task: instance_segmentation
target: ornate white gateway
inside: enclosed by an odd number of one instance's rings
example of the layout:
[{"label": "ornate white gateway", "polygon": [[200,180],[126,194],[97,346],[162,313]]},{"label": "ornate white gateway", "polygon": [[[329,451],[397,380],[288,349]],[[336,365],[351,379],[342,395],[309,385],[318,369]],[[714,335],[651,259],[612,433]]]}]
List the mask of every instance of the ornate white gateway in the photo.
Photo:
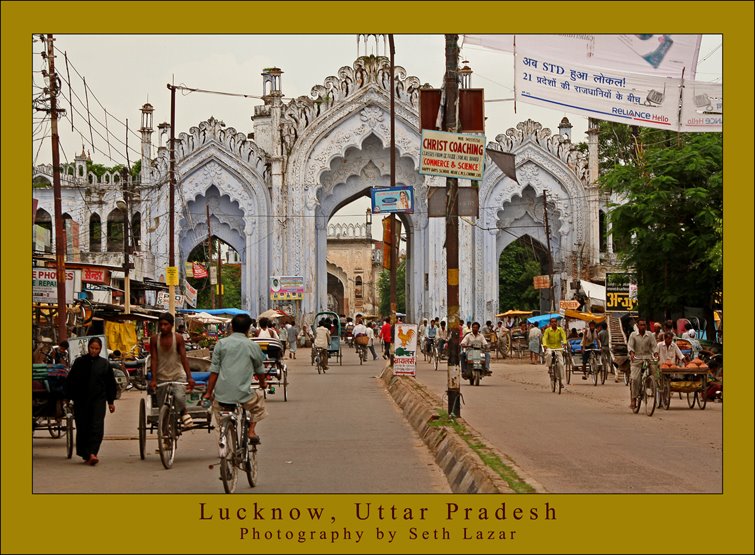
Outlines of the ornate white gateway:
[{"label": "ornate white gateway", "polygon": [[[141,235],[155,257],[155,280],[161,277],[168,262],[169,240],[175,241],[176,263],[181,269],[192,249],[208,238],[208,211],[211,232],[239,251],[242,267],[242,307],[255,315],[268,308],[268,284],[270,275],[300,275],[305,277],[304,316],[310,320],[315,312],[328,306],[327,224],[334,213],[357,198],[369,195],[371,187],[390,186],[390,65],[385,56],[363,56],[314,87],[310,95],[283,103],[280,68],[267,68],[263,73],[263,105],[254,107],[254,134],[248,137],[212,117],[177,137],[175,235],[168,234],[168,150],[160,145],[157,158],[150,159],[152,106],[142,108]],[[488,147],[516,154],[517,182],[505,177],[488,157],[480,191],[480,218],[460,221],[460,290],[461,318],[482,320],[493,319],[498,307],[498,260],[505,246],[525,235],[545,247],[543,193],[547,193],[551,241],[558,290],[572,274],[575,252],[594,266],[598,261],[598,197],[587,173],[587,157],[577,151],[564,134],[555,135],[529,119],[495,138]],[[415,214],[401,216],[407,243],[407,314],[409,321],[446,315],[445,218],[427,218],[428,187],[445,187],[445,179],[419,175],[418,77],[407,77],[403,67],[395,67],[397,183],[415,187]]]}]

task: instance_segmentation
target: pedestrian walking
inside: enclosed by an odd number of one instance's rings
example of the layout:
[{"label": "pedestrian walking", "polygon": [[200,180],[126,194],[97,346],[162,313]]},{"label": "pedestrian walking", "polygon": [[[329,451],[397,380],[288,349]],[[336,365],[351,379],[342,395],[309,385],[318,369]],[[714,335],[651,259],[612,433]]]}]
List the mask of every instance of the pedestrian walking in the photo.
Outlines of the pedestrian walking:
[{"label": "pedestrian walking", "polygon": [[286,327],[281,323],[278,330],[276,330],[278,334],[278,338],[282,345],[281,359],[284,357],[287,349],[288,341],[288,335]]},{"label": "pedestrian walking", "polygon": [[288,341],[289,354],[289,358],[296,359],[297,345],[297,340],[299,333],[299,328],[294,324],[286,324],[286,333]]},{"label": "pedestrian walking", "polygon": [[384,351],[383,356],[384,359],[390,359],[390,351],[392,332],[392,328],[389,317],[386,317],[382,326],[380,332],[379,336],[383,342],[383,347]]},{"label": "pedestrian walking", "polygon": [[87,465],[94,466],[99,462],[98,455],[104,435],[104,421],[107,407],[110,413],[116,412],[114,403],[117,387],[113,371],[106,359],[101,357],[102,341],[97,337],[93,337],[89,340],[87,353],[78,357],[74,362],[64,384],[64,397],[73,401],[74,418],[76,426],[76,452]]},{"label": "pedestrian walking", "polygon": [[542,332],[538,326],[538,325],[533,323],[530,328],[528,336],[529,344],[530,358],[531,364],[535,364],[539,361],[540,355],[540,351]]}]

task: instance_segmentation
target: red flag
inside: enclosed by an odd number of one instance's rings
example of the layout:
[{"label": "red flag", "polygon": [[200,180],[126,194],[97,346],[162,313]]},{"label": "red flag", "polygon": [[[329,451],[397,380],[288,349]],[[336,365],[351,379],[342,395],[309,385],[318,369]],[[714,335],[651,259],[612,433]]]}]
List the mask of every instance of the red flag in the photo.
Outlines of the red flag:
[{"label": "red flag", "polygon": [[193,264],[193,270],[194,278],[206,278],[208,275],[207,269],[199,263],[195,262]]}]

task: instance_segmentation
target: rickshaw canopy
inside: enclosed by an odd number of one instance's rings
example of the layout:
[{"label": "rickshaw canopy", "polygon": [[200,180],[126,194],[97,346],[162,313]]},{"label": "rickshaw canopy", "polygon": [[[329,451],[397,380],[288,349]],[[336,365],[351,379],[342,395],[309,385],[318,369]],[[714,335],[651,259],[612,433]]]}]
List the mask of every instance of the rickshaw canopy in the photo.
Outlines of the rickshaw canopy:
[{"label": "rickshaw canopy", "polygon": [[602,322],[606,320],[606,315],[602,314],[596,314],[585,312],[580,312],[576,310],[566,309],[564,316],[568,318],[576,319],[588,322],[592,321],[596,323]]},{"label": "rickshaw canopy", "polygon": [[533,311],[525,311],[519,310],[513,309],[515,310],[509,310],[503,313],[496,314],[496,318],[506,317],[511,316],[528,316],[532,315]]},{"label": "rickshaw canopy", "polygon": [[543,323],[548,323],[551,318],[555,318],[559,321],[563,316],[559,313],[553,313],[549,314],[534,316],[527,319],[527,322],[536,324],[539,328]]}]

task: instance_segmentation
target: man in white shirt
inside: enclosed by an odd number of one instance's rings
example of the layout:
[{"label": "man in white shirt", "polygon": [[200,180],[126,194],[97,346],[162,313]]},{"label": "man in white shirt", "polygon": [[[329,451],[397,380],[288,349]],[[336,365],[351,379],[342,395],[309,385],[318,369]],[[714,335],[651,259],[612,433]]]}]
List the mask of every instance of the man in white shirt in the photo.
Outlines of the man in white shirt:
[{"label": "man in white shirt", "polygon": [[374,346],[374,342],[375,334],[372,324],[366,326],[368,339],[369,339],[368,345],[367,345],[371,352],[374,360],[378,358],[375,351]]},{"label": "man in white shirt", "polygon": [[313,348],[321,351],[323,369],[327,370],[328,366],[328,349],[330,345],[331,337],[330,332],[327,326],[325,319],[321,319],[315,331],[315,336]]},{"label": "man in white shirt", "polygon": [[666,332],[664,335],[664,340],[657,344],[659,360],[659,364],[669,363],[675,366],[680,366],[684,362],[685,356],[673,340],[674,336],[673,332]]},{"label": "man in white shirt", "polygon": [[263,338],[270,338],[279,339],[277,332],[270,326],[270,322],[268,318],[263,317],[259,321],[259,330],[256,337]]},{"label": "man in white shirt", "polygon": [[[471,331],[465,335],[460,344],[460,348],[473,348],[482,350],[487,347],[488,343],[483,334],[480,333],[480,325],[477,321],[471,324]],[[486,373],[490,373],[490,354],[486,349],[485,354]],[[462,352],[462,357],[463,363],[466,364],[466,352]]]}]

